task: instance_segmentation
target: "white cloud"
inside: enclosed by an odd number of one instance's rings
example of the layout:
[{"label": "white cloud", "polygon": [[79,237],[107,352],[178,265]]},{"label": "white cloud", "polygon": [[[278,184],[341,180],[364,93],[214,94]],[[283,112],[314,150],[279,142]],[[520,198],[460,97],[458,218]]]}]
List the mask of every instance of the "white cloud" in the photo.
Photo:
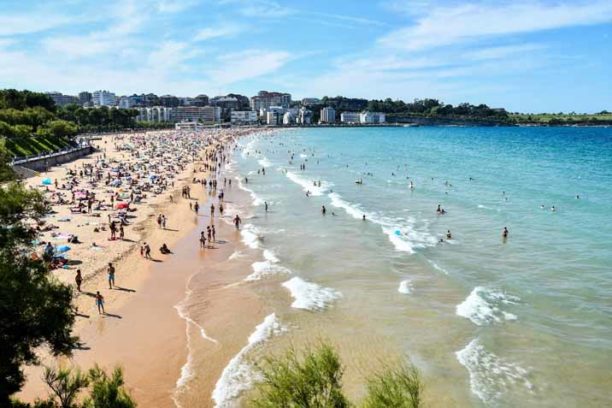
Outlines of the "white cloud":
[{"label": "white cloud", "polygon": [[272,0],[218,0],[218,4],[223,5],[236,5],[236,11],[241,14],[248,17],[265,18],[278,18],[287,16],[295,13],[296,10],[282,5],[276,1]]},{"label": "white cloud", "polygon": [[156,6],[158,11],[162,13],[176,13],[181,12],[194,6],[199,2],[196,0],[158,0]]},{"label": "white cloud", "polygon": [[244,31],[245,31],[246,27],[245,26],[233,23],[226,23],[215,26],[207,27],[202,29],[196,32],[194,39],[196,41],[204,41],[216,38],[227,37],[231,37],[239,34]]},{"label": "white cloud", "polygon": [[251,50],[247,50],[242,52],[226,54],[220,57],[216,63],[220,67],[210,71],[211,81],[223,84],[231,84],[243,80],[257,77],[277,71],[293,58],[288,52],[281,51]]},{"label": "white cloud", "polygon": [[45,14],[29,13],[24,15],[0,15],[0,36],[10,36],[40,32],[55,28],[69,23],[73,20],[67,16]]},{"label": "white cloud", "polygon": [[432,7],[416,18],[416,23],[407,27],[392,32],[379,40],[379,44],[389,48],[412,50],[420,50],[482,38],[540,31],[574,26],[598,24],[612,21],[612,3],[608,0],[598,0],[589,2],[544,4],[540,3],[514,2],[488,3],[476,3],[461,5]]}]

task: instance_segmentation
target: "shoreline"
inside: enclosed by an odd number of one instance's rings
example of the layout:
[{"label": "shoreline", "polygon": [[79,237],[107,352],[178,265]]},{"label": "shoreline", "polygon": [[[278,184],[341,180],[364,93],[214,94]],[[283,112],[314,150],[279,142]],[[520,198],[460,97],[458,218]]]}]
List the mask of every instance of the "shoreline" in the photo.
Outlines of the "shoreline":
[{"label": "shoreline", "polygon": [[[73,332],[79,336],[83,346],[69,358],[54,359],[41,352],[42,364],[72,364],[86,370],[95,362],[108,369],[116,365],[123,366],[127,385],[141,406],[176,406],[175,389],[188,364],[191,332],[195,327],[202,333],[208,333],[209,327],[205,329],[181,310],[189,300],[191,280],[200,272],[192,268],[205,269],[211,264],[217,265],[227,260],[240,235],[232,235],[233,226],[217,223],[218,237],[233,237],[223,241],[220,252],[210,248],[195,258],[203,263],[194,264],[193,257],[198,248],[199,229],[205,226],[209,220],[207,209],[217,192],[210,194],[199,184],[192,183],[192,177],[213,178],[210,172],[193,171],[204,162],[197,162],[187,166],[177,179],[171,194],[176,198],[170,203],[167,192],[138,209],[140,218],[126,233],[126,241],[117,252],[111,251],[98,258],[99,267],[84,273],[83,294],[75,298],[75,308],[78,312]],[[45,397],[48,391],[40,378],[43,366],[30,366],[25,369],[28,379],[19,396],[27,401]],[[53,169],[26,181],[29,186],[37,185],[42,178],[56,176],[67,168],[96,160],[96,154]],[[241,312],[246,314],[232,335],[247,338],[250,326],[245,319],[250,310],[257,312],[257,299],[252,297],[247,308]],[[179,190],[184,186],[190,186],[202,209],[196,218],[187,204],[189,199],[180,197]],[[108,290],[103,267],[108,262],[114,262],[117,270],[117,280],[120,290]],[[210,386],[214,385],[226,363],[233,355],[233,347],[229,347],[218,355],[219,374],[206,379]],[[151,244],[155,258],[163,258],[163,262],[151,262],[142,258],[136,248],[143,240]],[[106,315],[98,316],[91,293],[100,290],[105,296]],[[52,273],[63,282],[73,284],[73,274],[61,269]],[[158,228],[154,222],[156,213],[166,214],[169,220],[167,229]],[[163,243],[167,243],[174,254],[160,256],[156,249]],[[227,324],[222,318],[213,323],[211,338],[218,334],[213,326]],[[248,134],[262,130],[254,129],[243,133]],[[165,358],[150,358],[162,354]],[[256,323],[258,315],[251,321]]]}]

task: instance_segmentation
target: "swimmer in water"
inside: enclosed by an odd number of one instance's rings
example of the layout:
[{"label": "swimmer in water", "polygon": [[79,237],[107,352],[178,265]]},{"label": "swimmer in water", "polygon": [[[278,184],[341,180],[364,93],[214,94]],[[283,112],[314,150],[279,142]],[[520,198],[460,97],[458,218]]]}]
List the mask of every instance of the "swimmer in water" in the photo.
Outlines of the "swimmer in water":
[{"label": "swimmer in water", "polygon": [[367,215],[363,214],[362,219],[362,221],[366,221],[366,216]]},{"label": "swimmer in water", "polygon": [[506,240],[508,238],[509,232],[507,228],[508,227],[504,227],[502,234],[503,239]]},{"label": "swimmer in water", "polygon": [[452,239],[452,235],[450,231],[451,230],[447,230],[446,238],[449,240]]}]

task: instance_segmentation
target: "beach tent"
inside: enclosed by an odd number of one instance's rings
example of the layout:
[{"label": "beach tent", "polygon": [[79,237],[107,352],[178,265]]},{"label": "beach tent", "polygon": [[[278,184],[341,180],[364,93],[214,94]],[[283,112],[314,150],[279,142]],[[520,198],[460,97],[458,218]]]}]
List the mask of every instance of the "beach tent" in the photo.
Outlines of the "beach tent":
[{"label": "beach tent", "polygon": [[56,248],[56,252],[59,253],[64,253],[69,251],[70,250],[71,250],[70,246],[66,245],[61,245]]},{"label": "beach tent", "polygon": [[119,202],[118,204],[117,202],[116,208],[119,209],[127,209],[129,205],[128,203],[123,202]]},{"label": "beach tent", "polygon": [[52,180],[51,179],[47,177],[48,178],[44,178],[41,183],[43,184],[41,185],[50,185],[52,184]]}]

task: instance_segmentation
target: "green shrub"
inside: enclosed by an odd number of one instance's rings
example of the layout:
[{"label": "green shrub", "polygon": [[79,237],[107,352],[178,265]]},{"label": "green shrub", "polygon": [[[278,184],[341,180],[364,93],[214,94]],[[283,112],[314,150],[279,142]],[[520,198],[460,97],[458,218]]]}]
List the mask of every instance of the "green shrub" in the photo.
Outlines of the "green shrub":
[{"label": "green shrub", "polygon": [[417,408],[421,406],[422,402],[422,385],[418,372],[414,367],[404,364],[400,364],[396,366],[389,366],[369,380],[367,385],[368,393],[363,405],[364,408]]},{"label": "green shrub", "polygon": [[[283,407],[288,408],[342,408],[351,406],[342,389],[342,378],[344,370],[337,353],[329,344],[321,343],[317,348],[308,348],[301,356],[292,348],[279,358],[266,358],[263,364],[256,367],[261,380],[256,386],[255,395],[248,406],[263,408]],[[409,364],[402,362],[395,365],[387,365],[367,381],[367,395],[362,404],[363,408],[418,408],[422,406],[422,394],[423,388],[418,371]]]},{"label": "green shrub", "polygon": [[266,359],[263,366],[258,368],[264,380],[257,387],[258,394],[252,402],[255,407],[263,408],[284,407],[340,408],[350,406],[342,392],[341,385],[343,370],[337,354],[333,348],[325,344],[321,344],[316,350],[309,349],[301,359],[293,347],[283,357]]}]

